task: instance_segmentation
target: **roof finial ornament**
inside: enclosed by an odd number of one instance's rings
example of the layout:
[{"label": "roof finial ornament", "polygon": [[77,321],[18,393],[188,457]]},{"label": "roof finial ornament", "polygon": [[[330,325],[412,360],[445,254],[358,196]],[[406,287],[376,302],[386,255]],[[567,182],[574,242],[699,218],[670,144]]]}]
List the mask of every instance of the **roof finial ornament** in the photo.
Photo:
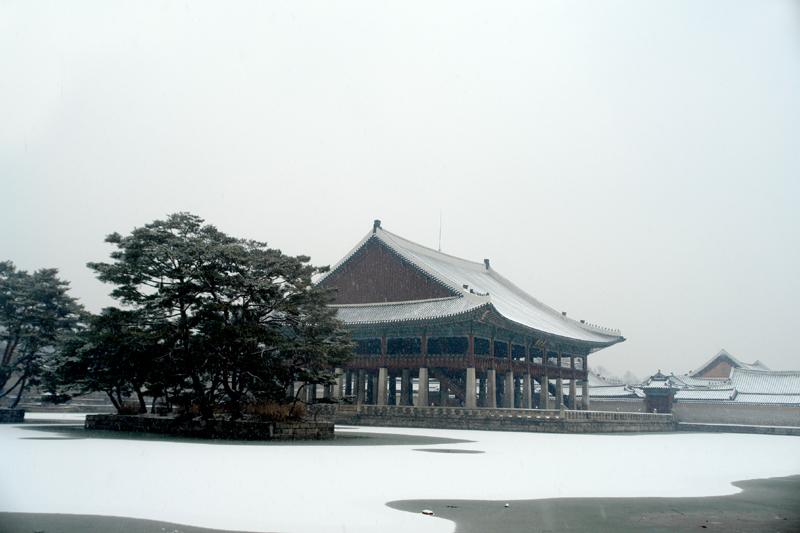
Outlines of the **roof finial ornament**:
[{"label": "roof finial ornament", "polygon": [[377,229],[381,227],[381,221],[377,219],[375,220],[374,221],[373,230],[373,234],[375,234]]},{"label": "roof finial ornament", "polygon": [[488,259],[484,259],[484,262],[486,270],[489,270],[490,268],[490,260]]}]

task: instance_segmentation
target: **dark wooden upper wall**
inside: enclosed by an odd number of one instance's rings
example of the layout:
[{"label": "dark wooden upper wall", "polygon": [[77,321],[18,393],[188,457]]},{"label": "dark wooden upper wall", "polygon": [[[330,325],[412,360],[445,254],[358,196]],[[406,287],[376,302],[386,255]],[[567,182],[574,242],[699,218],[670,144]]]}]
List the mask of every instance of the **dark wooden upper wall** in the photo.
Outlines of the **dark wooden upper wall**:
[{"label": "dark wooden upper wall", "polygon": [[384,247],[377,240],[371,239],[360,251],[338,270],[325,279],[322,285],[328,287],[335,287],[339,289],[333,304],[354,304],[396,302],[448,297],[453,293],[403,261],[396,255]]},{"label": "dark wooden upper wall", "polygon": [[733,366],[729,361],[722,358],[719,358],[700,373],[699,373],[694,377],[709,378],[728,378],[733,367]]}]

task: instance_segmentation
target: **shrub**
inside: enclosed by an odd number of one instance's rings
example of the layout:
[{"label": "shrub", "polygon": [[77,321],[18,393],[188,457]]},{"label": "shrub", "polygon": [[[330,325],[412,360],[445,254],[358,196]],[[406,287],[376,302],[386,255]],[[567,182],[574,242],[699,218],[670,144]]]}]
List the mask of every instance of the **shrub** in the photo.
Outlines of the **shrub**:
[{"label": "shrub", "polygon": [[281,421],[301,419],[305,416],[305,407],[301,404],[281,404],[271,401],[260,400],[262,401],[254,401],[245,406],[242,412],[247,415],[250,415],[258,419],[270,421]]},{"label": "shrub", "polygon": [[123,415],[138,415],[140,410],[140,404],[133,402],[122,402],[118,409],[118,414]]}]

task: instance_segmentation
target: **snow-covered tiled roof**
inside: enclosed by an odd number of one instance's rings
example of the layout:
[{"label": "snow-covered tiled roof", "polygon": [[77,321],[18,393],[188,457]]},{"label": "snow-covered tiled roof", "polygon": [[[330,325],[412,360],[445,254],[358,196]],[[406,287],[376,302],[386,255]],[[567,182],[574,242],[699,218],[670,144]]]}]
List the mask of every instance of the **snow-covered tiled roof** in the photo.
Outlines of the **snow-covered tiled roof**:
[{"label": "snow-covered tiled roof", "polygon": [[730,382],[728,378],[699,378],[688,375],[679,375],[674,377],[688,386],[693,387],[705,387],[707,388],[724,387],[730,388]]},{"label": "snow-covered tiled roof", "polygon": [[334,306],[338,309],[338,318],[348,324],[365,324],[389,322],[409,321],[456,316],[474,310],[487,304],[459,297],[447,298],[417,301]]},{"label": "snow-covered tiled roof", "polygon": [[[513,322],[538,331],[566,338],[608,345],[624,340],[619,331],[602,328],[583,323],[567,317],[540,302],[517,287],[499,274],[487,264],[468,261],[419,245],[389,232],[376,225],[351,252],[331,269],[330,275],[350,259],[371,239],[377,239],[405,261],[457,294],[456,299],[470,300],[459,304],[465,309],[476,304],[491,304],[500,315]],[[366,313],[377,309],[388,312],[382,320],[396,320],[405,309],[417,312],[416,318],[421,318],[424,312],[438,313],[442,309],[436,304],[426,304],[419,307],[418,302],[408,302],[408,308],[384,309],[373,304],[346,306],[340,306],[340,318],[347,324],[350,316],[367,321]],[[364,313],[357,311],[355,307],[363,307]],[[447,306],[457,305],[448,301]],[[378,321],[374,317],[371,322]]]},{"label": "snow-covered tiled roof", "polygon": [[[650,377],[644,384],[626,387],[642,398],[646,389],[669,388],[675,390],[674,401],[681,403],[695,403],[753,405],[771,405],[800,406],[800,371],[775,371],[734,368],[731,373],[731,377],[727,379],[717,379],[695,378],[691,376],[667,376],[660,373]],[[617,397],[618,392],[611,386],[593,384],[590,373],[590,396],[601,400]]]},{"label": "snow-covered tiled roof", "polygon": [[590,387],[589,392],[591,398],[603,398],[607,399],[616,398],[637,398],[640,396],[635,389],[623,384],[624,385],[608,386]]},{"label": "snow-covered tiled roof", "polygon": [[784,372],[774,371],[767,372],[763,371],[738,369],[732,369],[730,381],[733,386],[738,392],[754,394],[800,395],[800,371],[788,371]]},{"label": "snow-covered tiled roof", "polygon": [[686,389],[676,391],[674,399],[680,401],[716,401],[731,400],[736,395],[736,391],[730,387],[725,389],[713,389],[709,390],[699,389]]},{"label": "snow-covered tiled roof", "polygon": [[689,376],[694,376],[702,372],[711,366],[716,361],[721,358],[729,360],[733,368],[739,368],[757,371],[769,371],[769,368],[759,361],[758,360],[753,363],[743,363],[734,357],[724,349],[721,349],[716,355],[702,365],[696,370],[689,373]]},{"label": "snow-covered tiled roof", "polygon": [[766,405],[800,406],[800,395],[794,394],[790,395],[772,394],[760,394],[738,393],[733,400],[735,404]]},{"label": "snow-covered tiled roof", "polygon": [[617,381],[613,381],[600,376],[590,370],[587,373],[590,388],[591,387],[614,386],[623,385]]}]

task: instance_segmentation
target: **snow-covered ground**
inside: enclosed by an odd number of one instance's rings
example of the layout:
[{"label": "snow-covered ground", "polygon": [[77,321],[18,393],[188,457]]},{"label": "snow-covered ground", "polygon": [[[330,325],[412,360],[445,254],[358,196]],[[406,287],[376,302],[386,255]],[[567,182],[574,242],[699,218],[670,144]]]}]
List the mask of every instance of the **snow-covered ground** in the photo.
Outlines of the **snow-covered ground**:
[{"label": "snow-covered ground", "polygon": [[[340,435],[354,431],[467,439],[475,442],[416,445],[260,445],[115,439],[63,439],[56,433],[32,431],[16,424],[0,426],[0,511],[107,515],[150,519],[212,528],[266,532],[452,532],[455,524],[439,518],[397,511],[383,505],[388,501],[410,499],[452,499],[509,500],[562,497],[705,496],[736,493],[732,481],[800,474],[800,439],[796,437],[729,434],[574,435],[384,428],[336,428]],[[424,453],[425,449],[481,451],[485,453]],[[64,420],[80,421],[81,417],[64,415]]]}]

